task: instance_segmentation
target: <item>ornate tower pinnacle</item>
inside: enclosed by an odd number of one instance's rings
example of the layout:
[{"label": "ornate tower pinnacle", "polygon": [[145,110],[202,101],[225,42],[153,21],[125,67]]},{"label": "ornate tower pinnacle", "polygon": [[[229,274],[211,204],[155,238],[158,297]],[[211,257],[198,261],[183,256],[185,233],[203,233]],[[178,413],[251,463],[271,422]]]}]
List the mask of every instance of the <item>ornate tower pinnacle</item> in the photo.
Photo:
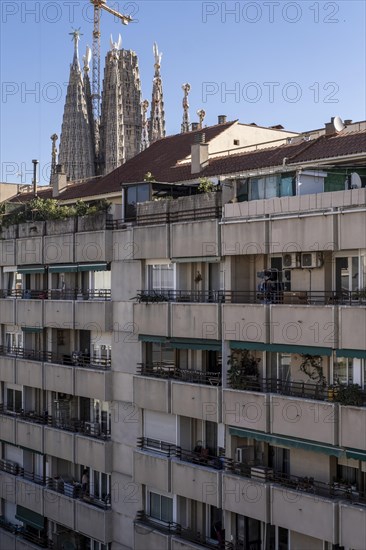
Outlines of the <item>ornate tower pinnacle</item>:
[{"label": "ornate tower pinnacle", "polygon": [[181,133],[184,133],[189,132],[190,123],[189,120],[189,106],[188,95],[190,91],[191,87],[189,83],[187,83],[182,85],[182,88],[184,92],[183,103],[182,101],[183,109],[183,120],[181,128]]},{"label": "ornate tower pinnacle", "polygon": [[57,150],[56,143],[58,139],[58,135],[56,133],[51,136],[52,144],[52,156],[51,165],[50,178],[50,182],[51,184],[52,176],[56,173],[57,157]]},{"label": "ornate tower pinnacle", "polygon": [[150,143],[162,138],[165,137],[165,120],[164,105],[162,83],[160,70],[161,66],[162,53],[159,53],[158,47],[156,43],[153,44],[153,50],[155,61],[154,67],[155,69],[153,84],[151,108],[151,112],[149,130],[149,139]]},{"label": "ornate tower pinnacle", "polygon": [[140,150],[142,151],[149,147],[149,130],[148,126],[147,113],[149,107],[149,103],[146,99],[142,102],[141,106],[142,114],[142,127],[141,144],[141,148]]},{"label": "ornate tower pinnacle", "polygon": [[206,115],[206,112],[202,109],[201,109],[197,111],[197,114],[199,118],[199,129],[202,129],[203,125],[203,122]]},{"label": "ornate tower pinnacle", "polygon": [[74,46],[74,50],[73,63],[71,64],[69,82],[66,97],[60,142],[59,163],[64,165],[66,174],[71,181],[86,179],[94,176],[95,172],[94,164],[95,160],[93,138],[93,128],[89,117],[88,102],[85,92],[83,77],[80,68],[78,54],[78,43],[81,35],[80,30],[75,30],[71,35],[73,36]]}]

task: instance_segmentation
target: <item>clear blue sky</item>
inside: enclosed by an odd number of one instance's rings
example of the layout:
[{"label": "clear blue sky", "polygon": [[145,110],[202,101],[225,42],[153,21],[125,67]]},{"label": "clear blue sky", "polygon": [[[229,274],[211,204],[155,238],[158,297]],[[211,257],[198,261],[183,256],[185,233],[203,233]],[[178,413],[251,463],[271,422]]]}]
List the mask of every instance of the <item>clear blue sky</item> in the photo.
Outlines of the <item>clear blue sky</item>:
[{"label": "clear blue sky", "polygon": [[[125,13],[132,13],[138,21],[125,27],[106,13],[102,19],[102,60],[109,47],[109,35],[122,33],[124,48],[135,50],[139,57],[143,96],[150,100],[153,71],[152,43],[156,40],[163,54],[162,69],[167,130],[168,134],[179,133],[182,115],[182,83],[191,83],[190,106],[191,121],[197,120],[196,111],[202,107],[206,110],[206,125],[216,124],[218,114],[226,114],[228,118],[266,126],[281,123],[287,130],[302,131],[321,127],[332,115],[355,120],[365,120],[365,5],[364,1],[245,1],[236,2],[196,1],[108,1],[108,5]],[[1,74],[1,131],[0,159],[2,171],[0,181],[31,183],[32,158],[39,158],[43,174],[40,183],[46,183],[44,176],[50,161],[51,134],[55,132],[60,135],[63,109],[73,47],[69,32],[81,26],[80,55],[92,40],[92,7],[88,0],[1,0],[0,70]]]}]

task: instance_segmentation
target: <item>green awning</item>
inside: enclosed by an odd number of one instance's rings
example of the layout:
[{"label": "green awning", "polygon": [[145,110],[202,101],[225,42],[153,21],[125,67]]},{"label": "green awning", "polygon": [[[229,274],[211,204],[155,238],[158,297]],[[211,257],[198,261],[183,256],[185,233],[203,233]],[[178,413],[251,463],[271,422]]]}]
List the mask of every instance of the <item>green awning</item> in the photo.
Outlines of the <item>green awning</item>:
[{"label": "green awning", "polygon": [[18,266],[17,269],[17,273],[20,274],[42,274],[46,271],[44,266]]},{"label": "green awning", "polygon": [[217,263],[221,261],[221,257],[214,256],[210,256],[208,257],[196,257],[176,258],[172,258],[171,261],[173,263],[190,263],[194,262],[195,263],[200,262],[213,263]]},{"label": "green awning", "polygon": [[346,452],[346,457],[352,459],[363,461],[366,461],[366,453],[364,452],[354,450],[350,449],[347,449]]},{"label": "green awning", "polygon": [[206,350],[211,351],[221,351],[222,347],[221,343],[214,340],[202,339],[184,339],[186,338],[176,339],[177,338],[170,340],[171,347],[178,349]]},{"label": "green awning", "polygon": [[138,339],[143,342],[160,343],[166,343],[168,342],[168,338],[161,336],[147,335],[139,334]]},{"label": "green awning", "polygon": [[337,349],[336,352],[336,356],[338,357],[351,358],[355,358],[366,359],[366,350],[362,350],[344,349]]},{"label": "green awning", "polygon": [[43,328],[39,327],[21,327],[21,330],[25,333],[27,334],[32,333],[41,333],[43,332]]},{"label": "green awning", "polygon": [[332,349],[323,347],[302,346],[282,344],[266,344],[262,343],[250,342],[230,341],[230,349],[241,349],[257,351],[278,352],[286,353],[303,354],[317,355],[326,356],[332,356]]},{"label": "green awning", "polygon": [[49,273],[60,273],[77,272],[78,270],[78,266],[76,265],[55,265],[49,267]]},{"label": "green awning", "polygon": [[79,264],[77,269],[79,272],[90,271],[104,271],[108,270],[108,264],[105,262],[101,263],[83,264]]},{"label": "green awning", "polygon": [[38,530],[43,530],[45,526],[45,517],[29,509],[23,507],[17,504],[15,518]]},{"label": "green awning", "polygon": [[230,435],[241,437],[251,438],[259,441],[263,441],[273,445],[292,448],[297,448],[309,451],[322,453],[331,456],[341,457],[346,451],[340,448],[309,441],[280,436],[248,430],[240,428],[234,428],[230,427],[229,430]]}]

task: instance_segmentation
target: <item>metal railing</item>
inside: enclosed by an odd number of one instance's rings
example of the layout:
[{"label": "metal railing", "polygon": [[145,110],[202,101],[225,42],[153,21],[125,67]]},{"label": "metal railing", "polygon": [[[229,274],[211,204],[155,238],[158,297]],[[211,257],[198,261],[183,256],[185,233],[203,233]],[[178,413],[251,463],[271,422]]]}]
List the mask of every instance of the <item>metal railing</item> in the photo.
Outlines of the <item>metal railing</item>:
[{"label": "metal railing", "polygon": [[156,225],[173,223],[187,221],[197,221],[211,219],[217,219],[221,218],[222,212],[222,206],[209,206],[211,207],[193,209],[179,210],[175,212],[157,212],[145,214],[137,214],[133,217],[123,219],[107,220],[106,229],[123,229],[130,225],[144,226],[149,225]]},{"label": "metal railing", "polygon": [[146,364],[142,363],[138,364],[137,374],[157,378],[173,379],[179,381],[183,381],[188,383],[192,383],[217,386],[221,386],[222,380],[221,372],[209,371],[203,371],[191,369],[182,369],[174,364],[161,362],[161,363]]},{"label": "metal railing", "polygon": [[40,414],[34,411],[25,411],[24,409],[14,410],[6,408],[3,404],[0,404],[0,414],[15,417],[21,420],[27,421],[32,423],[45,425],[54,428],[63,430],[82,435],[84,435],[98,439],[105,440],[109,440],[111,435],[110,431],[97,422],[89,421],[78,419],[60,419],[53,417],[47,413]]},{"label": "metal railing", "polygon": [[38,536],[28,531],[24,527],[20,527],[18,524],[14,524],[8,521],[2,516],[0,516],[0,529],[4,529],[4,530],[22,538],[41,548],[47,548],[51,549],[54,548],[54,544],[46,535],[42,535]]},{"label": "metal railing", "polygon": [[92,301],[107,301],[111,300],[111,289],[58,289],[42,290],[22,289],[2,290],[0,292],[0,299],[13,298],[17,299],[40,300],[53,300]]},{"label": "metal railing", "polygon": [[177,448],[175,444],[171,444],[163,441],[145,437],[139,437],[137,440],[137,447],[142,450],[145,450],[155,452],[166,455],[167,457],[176,456]]},{"label": "metal railing", "polygon": [[366,306],[366,291],[341,292],[333,291],[270,291],[266,292],[256,291],[212,290],[184,290],[180,289],[176,290],[155,289],[153,290],[139,290],[135,298],[139,303],[182,302],[190,303],[245,304],[265,304],[298,305],[310,305],[314,306],[335,305]]},{"label": "metal railing", "polygon": [[75,351],[68,355],[64,354],[55,354],[57,353],[38,350],[33,350],[22,348],[8,348],[5,346],[0,346],[0,355],[35,361],[52,363],[56,364],[104,370],[109,370],[111,367],[111,357],[107,358],[97,358]]}]

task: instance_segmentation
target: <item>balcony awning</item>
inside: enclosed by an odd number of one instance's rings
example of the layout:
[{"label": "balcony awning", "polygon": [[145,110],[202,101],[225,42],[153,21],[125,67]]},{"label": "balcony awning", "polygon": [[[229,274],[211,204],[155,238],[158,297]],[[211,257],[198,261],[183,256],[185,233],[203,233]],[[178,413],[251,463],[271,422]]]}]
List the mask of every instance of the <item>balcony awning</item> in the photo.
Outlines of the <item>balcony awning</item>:
[{"label": "balcony awning", "polygon": [[257,351],[280,352],[284,353],[305,354],[313,355],[330,356],[332,355],[332,349],[323,347],[303,346],[292,345],[282,344],[268,344],[252,342],[230,341],[230,349],[240,349]]},{"label": "balcony awning", "polygon": [[336,356],[338,357],[351,358],[355,358],[366,359],[366,350],[362,350],[344,349],[337,349],[336,352]]},{"label": "balcony awning", "polygon": [[17,504],[15,518],[24,523],[38,530],[43,530],[45,526],[45,517],[29,509],[23,507]]},{"label": "balcony awning", "polygon": [[44,266],[36,265],[38,266],[18,266],[17,270],[18,274],[41,274],[45,273],[46,270]]},{"label": "balcony awning", "polygon": [[170,339],[166,337],[161,336],[157,336],[145,335],[139,334],[139,340],[143,342],[162,343],[166,344],[172,348],[179,349],[205,350],[212,351],[221,351],[222,347],[221,343],[214,340],[202,339],[194,339],[178,338]]},{"label": "balcony awning", "polygon": [[21,329],[25,334],[36,333],[41,333],[43,332],[43,328],[41,327],[21,327]]},{"label": "balcony awning", "polygon": [[161,336],[147,335],[139,334],[138,339],[143,342],[158,343],[168,343],[169,341],[167,337]]},{"label": "balcony awning", "polygon": [[347,449],[346,452],[346,457],[349,458],[362,461],[366,461],[366,453],[361,451],[357,451],[352,449]]},{"label": "balcony awning", "polygon": [[78,270],[78,265],[55,265],[49,267],[49,273],[60,273],[77,272]]},{"label": "balcony awning", "polygon": [[280,436],[243,429],[230,427],[229,430],[230,435],[241,437],[251,438],[256,440],[266,442],[271,445],[293,448],[297,448],[309,451],[322,453],[331,456],[339,457],[345,454],[345,450],[340,448],[309,441]]},{"label": "balcony awning", "polygon": [[176,258],[172,258],[171,261],[173,263],[195,263],[200,262],[213,263],[217,263],[221,261],[221,257],[213,256],[208,256],[206,257],[194,257]]},{"label": "balcony awning", "polygon": [[81,272],[90,271],[107,271],[109,266],[109,264],[105,262],[101,262],[103,263],[80,264],[77,267],[77,271]]}]

